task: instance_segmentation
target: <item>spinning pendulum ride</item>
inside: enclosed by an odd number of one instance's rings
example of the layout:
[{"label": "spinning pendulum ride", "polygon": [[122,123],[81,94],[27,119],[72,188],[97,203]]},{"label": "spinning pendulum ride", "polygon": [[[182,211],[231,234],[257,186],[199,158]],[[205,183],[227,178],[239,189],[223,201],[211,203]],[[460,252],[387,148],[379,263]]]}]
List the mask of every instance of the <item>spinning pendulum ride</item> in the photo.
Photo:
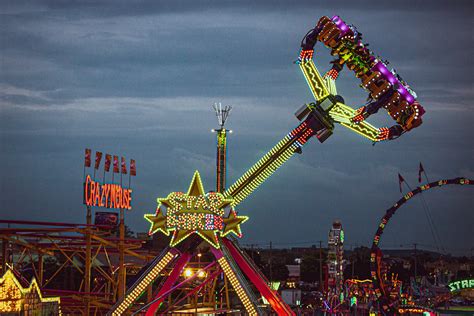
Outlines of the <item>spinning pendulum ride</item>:
[{"label": "spinning pendulum ride", "polygon": [[[302,122],[285,136],[252,167],[225,190],[225,161],[226,131],[222,125],[218,132],[218,170],[217,191],[206,193],[199,174],[196,170],[186,193],[173,191],[164,198],[159,198],[155,214],[146,214],[145,218],[151,223],[150,234],[158,232],[172,236],[169,246],[157,257],[128,289],[124,298],[109,311],[109,315],[119,315],[124,313],[156,279],[160,279],[159,288],[153,300],[137,310],[137,306],[132,306],[136,312],[147,309],[146,315],[163,314],[173,310],[164,301],[182,286],[195,278],[196,274],[181,282],[177,283],[183,269],[193,256],[200,244],[207,244],[215,260],[205,267],[204,271],[215,267],[226,276],[242,304],[244,312],[253,315],[264,313],[257,301],[251,285],[268,301],[272,309],[280,315],[294,315],[293,311],[286,305],[276,292],[270,288],[265,278],[254,264],[229,236],[241,237],[241,226],[249,217],[238,215],[236,207],[243,201],[287,160],[297,153],[302,153],[302,148],[313,135],[322,143],[331,136],[336,122],[375,142],[395,139],[421,124],[423,109],[415,99],[416,95],[395,71],[388,70],[387,63],[374,56],[361,41],[361,34],[336,16],[332,18],[322,17],[314,28],[307,33],[302,42],[298,62],[316,102],[305,104],[294,114]],[[345,105],[342,97],[337,94],[335,82],[344,65],[355,73],[356,77],[361,79],[362,87],[369,91],[369,102],[357,110]],[[331,54],[337,56],[331,69],[322,77],[313,62],[314,46],[318,40],[331,49]],[[376,128],[365,120],[383,107],[398,124],[389,128]],[[161,275],[165,267],[171,267],[171,274]],[[208,277],[217,277],[215,272]],[[216,112],[222,111],[221,106]]]}]

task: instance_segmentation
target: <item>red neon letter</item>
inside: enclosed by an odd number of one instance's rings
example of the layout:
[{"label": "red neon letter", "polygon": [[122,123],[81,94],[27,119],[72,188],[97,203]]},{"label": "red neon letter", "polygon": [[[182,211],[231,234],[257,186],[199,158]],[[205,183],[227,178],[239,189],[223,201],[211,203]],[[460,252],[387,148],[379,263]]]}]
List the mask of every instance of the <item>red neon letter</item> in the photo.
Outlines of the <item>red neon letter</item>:
[{"label": "red neon letter", "polygon": [[90,185],[91,189],[89,190],[91,190],[90,195],[90,202],[89,206],[94,206],[94,201],[96,186],[95,188],[95,183],[92,179]]},{"label": "red neon letter", "polygon": [[86,203],[86,205],[90,206],[91,204],[91,198],[89,194],[89,185],[91,181],[91,179],[89,175],[87,175],[85,184],[84,189],[84,195]]},{"label": "red neon letter", "polygon": [[105,193],[106,191],[105,189],[106,185],[104,184],[105,185],[101,185],[101,195],[99,203],[99,206],[102,207],[104,206],[103,202]]},{"label": "red neon letter", "polygon": [[108,184],[103,185],[105,186],[105,199],[104,203],[105,207],[108,207],[108,203],[110,192],[110,185]]},{"label": "red neon letter", "polygon": [[123,201],[122,205],[124,209],[128,209],[128,191],[127,189],[123,189]]},{"label": "red neon letter", "polygon": [[94,206],[100,206],[100,197],[101,199],[100,190],[100,184],[97,182],[95,182],[95,193],[94,202]]},{"label": "red neon letter", "polygon": [[129,210],[133,207],[131,207],[132,193],[132,189],[128,189],[128,208]]},{"label": "red neon letter", "polygon": [[112,184],[110,189],[111,193],[110,198],[110,208],[115,208],[115,199],[116,195],[115,186],[116,185]]}]

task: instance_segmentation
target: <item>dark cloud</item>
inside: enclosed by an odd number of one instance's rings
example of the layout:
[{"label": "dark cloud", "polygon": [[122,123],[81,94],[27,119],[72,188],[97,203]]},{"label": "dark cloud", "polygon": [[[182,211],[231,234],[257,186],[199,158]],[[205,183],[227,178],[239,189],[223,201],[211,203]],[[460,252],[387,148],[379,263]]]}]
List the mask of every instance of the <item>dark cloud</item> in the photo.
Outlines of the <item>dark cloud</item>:
[{"label": "dark cloud", "polygon": [[[134,181],[134,210],[127,215],[127,220],[135,231],[147,230],[142,214],[155,210],[157,197],[174,190],[185,190],[194,170],[199,168],[208,189],[214,185],[214,139],[209,130],[217,125],[209,105],[218,100],[234,106],[228,126],[236,131],[229,140],[229,182],[235,180],[297,123],[292,113],[303,103],[312,99],[297,66],[293,64],[303,35],[323,15],[338,14],[358,27],[373,50],[388,60],[415,89],[427,111],[425,122],[421,127],[396,141],[374,146],[339,126],[334,136],[322,145],[313,140],[305,147],[303,155],[295,157],[239,208],[252,218],[244,227],[247,242],[272,240],[286,245],[303,241],[325,240],[331,221],[339,217],[346,226],[348,243],[368,244],[384,212],[399,196],[396,176],[399,171],[415,186],[418,161],[423,161],[431,179],[453,177],[461,175],[474,177],[472,130],[472,33],[472,1],[334,1],[326,2],[304,1],[293,4],[286,1],[175,1],[171,2],[85,1],[5,1],[0,4],[1,71],[0,76],[0,161],[3,168],[1,186],[1,218],[64,221],[64,213],[71,221],[82,222],[84,215],[81,203],[82,151],[86,147],[136,158],[140,173]],[[471,234],[473,196],[468,188],[428,193],[426,198],[447,248],[459,252],[474,241]],[[421,204],[415,200],[400,211],[384,238],[388,245],[416,242],[434,244]],[[359,106],[367,97],[349,73],[343,73],[338,88],[350,105]],[[316,50],[317,63],[324,70],[331,57],[320,44]],[[392,124],[382,113],[372,120],[376,125]]]}]

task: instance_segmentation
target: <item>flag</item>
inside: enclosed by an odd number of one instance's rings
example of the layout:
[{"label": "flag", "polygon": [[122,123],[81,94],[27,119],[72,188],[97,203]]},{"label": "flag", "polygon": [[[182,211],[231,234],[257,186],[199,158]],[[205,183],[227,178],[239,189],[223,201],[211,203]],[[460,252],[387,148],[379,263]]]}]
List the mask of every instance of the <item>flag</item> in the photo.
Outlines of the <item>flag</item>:
[{"label": "flag", "polygon": [[102,152],[100,152],[96,151],[95,160],[95,167],[94,167],[96,170],[100,168],[99,167],[101,160],[102,156]]},{"label": "flag", "polygon": [[421,182],[421,175],[424,171],[425,173],[423,166],[421,162],[420,161],[419,167],[418,180],[420,184]]},{"label": "flag", "polygon": [[86,148],[85,151],[85,161],[84,166],[86,167],[90,167],[91,165],[91,149]]},{"label": "flag", "polygon": [[125,159],[124,157],[121,157],[121,173],[123,174],[127,174],[127,169]]},{"label": "flag", "polygon": [[405,181],[403,177],[398,173],[399,185],[400,191],[402,194],[402,183]]},{"label": "flag", "polygon": [[119,161],[118,156],[115,156],[114,154],[113,159],[113,172],[115,173],[119,173]]},{"label": "flag", "polygon": [[105,158],[105,162],[104,169],[106,172],[109,172],[111,163],[112,157],[110,154],[106,154]]},{"label": "flag", "polygon": [[132,176],[136,176],[136,164],[134,159],[131,159],[130,162],[130,175]]}]

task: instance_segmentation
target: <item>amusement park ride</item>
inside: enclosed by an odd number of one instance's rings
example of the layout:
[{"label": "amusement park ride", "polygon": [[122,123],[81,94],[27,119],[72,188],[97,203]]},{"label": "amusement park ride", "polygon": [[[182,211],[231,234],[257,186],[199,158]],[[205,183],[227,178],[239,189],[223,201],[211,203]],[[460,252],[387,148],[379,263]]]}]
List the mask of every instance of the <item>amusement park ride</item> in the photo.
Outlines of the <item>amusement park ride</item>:
[{"label": "amusement park ride", "polygon": [[[2,254],[0,286],[6,284],[24,297],[34,295],[38,296],[36,301],[49,305],[48,309],[70,314],[99,314],[108,311],[108,315],[136,314],[147,315],[182,313],[204,313],[208,314],[241,313],[252,315],[268,314],[270,309],[279,315],[295,315],[255,264],[238,245],[236,237],[242,237],[241,227],[249,218],[238,214],[237,207],[280,167],[294,155],[302,153],[302,147],[314,136],[322,143],[332,135],[337,123],[375,143],[395,139],[422,124],[424,109],[416,100],[416,94],[394,70],[389,70],[388,63],[375,55],[367,47],[357,29],[336,16],[323,18],[304,36],[297,62],[316,101],[302,105],[294,114],[301,123],[287,134],[254,165],[230,186],[226,188],[227,135],[232,132],[224,127],[232,107],[214,106],[220,127],[214,131],[217,137],[216,186],[215,191],[206,191],[197,170],[185,192],[174,191],[159,199],[155,213],[143,216],[150,223],[149,236],[159,232],[170,237],[170,242],[160,254],[142,249],[143,241],[124,237],[123,209],[130,209],[131,191],[114,184],[101,184],[89,176],[85,182],[85,198],[87,206],[87,224],[81,224],[0,220],[0,224],[12,224],[16,227],[1,228]],[[337,312],[343,301],[339,298],[343,291],[360,294],[361,300],[379,300],[382,314],[409,313],[429,310],[425,306],[403,304],[395,293],[401,293],[402,284],[396,276],[384,271],[379,243],[385,227],[398,209],[414,196],[429,189],[450,184],[473,185],[474,181],[465,177],[427,183],[406,194],[386,212],[378,228],[373,242],[370,259],[372,280],[344,280],[342,263],[344,235],[341,224],[334,225],[329,248],[330,268],[333,290],[328,292],[327,313]],[[345,104],[343,97],[337,94],[336,81],[345,65],[361,82],[360,86],[369,93],[366,104],[356,110]],[[120,233],[118,239],[109,226],[91,224],[91,207],[102,203],[100,192],[105,196],[105,204],[119,202],[120,206],[109,207],[120,209]],[[330,49],[335,59],[330,70],[321,76],[313,60],[315,44],[319,41]],[[391,127],[376,128],[365,120],[384,108],[396,124]],[[453,291],[474,287],[474,280],[454,281],[450,286]],[[45,273],[44,261],[55,258],[56,271]],[[26,270],[35,278],[30,284],[20,273]],[[94,197],[87,195],[87,188],[96,188]],[[9,304],[0,295],[0,309]],[[127,290],[125,284],[135,276]],[[119,200],[111,198],[112,194],[121,196]],[[72,276],[62,280],[61,275]],[[45,297],[55,295],[61,298]]]},{"label": "amusement park ride", "polygon": [[372,246],[370,259],[372,283],[375,291],[376,298],[381,304],[382,309],[384,313],[391,314],[393,313],[396,305],[399,304],[398,300],[398,296],[391,295],[396,284],[387,279],[386,274],[382,273],[382,253],[379,247],[380,241],[385,228],[392,217],[396,213],[398,209],[415,196],[433,188],[449,185],[474,185],[474,180],[460,177],[458,178],[440,180],[424,184],[407,193],[392,206],[387,210],[380,223],[374,237]]},{"label": "amusement park ride", "polygon": [[[137,313],[147,310],[146,315],[172,312],[178,310],[183,299],[170,300],[184,285],[189,284],[201,274],[207,275],[206,279],[186,296],[196,295],[204,284],[224,274],[224,279],[229,281],[246,313],[253,315],[264,313],[251,285],[266,299],[273,310],[280,315],[294,315],[293,311],[283,301],[276,292],[269,287],[268,283],[251,259],[247,257],[234,241],[232,235],[241,237],[241,226],[249,217],[237,215],[236,207],[243,201],[275,171],[296,153],[301,153],[306,142],[314,135],[322,143],[332,135],[336,122],[375,142],[394,139],[420,125],[424,110],[416,100],[416,95],[395,71],[387,69],[387,64],[367,49],[367,44],[362,43],[362,37],[355,27],[348,25],[337,16],[332,18],[322,17],[314,28],[307,33],[302,42],[298,62],[316,102],[306,104],[295,113],[298,120],[303,121],[291,131],[254,165],[229,187],[225,188],[226,130],[223,125],[230,109],[219,107],[216,111],[220,120],[220,128],[217,132],[218,147],[217,160],[217,190],[206,193],[197,170],[186,192],[171,192],[164,198],[159,198],[155,214],[146,214],[145,218],[151,223],[150,234],[158,232],[172,236],[169,246],[148,265],[146,269],[128,289],[124,297],[116,303],[110,311],[109,315],[121,315],[131,310]],[[335,82],[344,65],[360,79],[362,88],[369,92],[369,102],[357,110],[345,105],[342,97],[337,94]],[[331,49],[331,54],[337,57],[332,68],[322,77],[313,62],[314,45],[318,40]],[[215,259],[205,267],[196,271],[183,281],[179,282],[183,269],[204,244]],[[376,113],[380,108],[384,108],[397,124],[389,128],[377,128],[365,121],[369,116]],[[134,304],[158,278],[156,296],[146,306]],[[214,300],[213,311],[219,310],[218,301]],[[228,299],[227,308],[220,312],[230,312]],[[164,273],[166,267],[172,268],[169,273]]]}]

